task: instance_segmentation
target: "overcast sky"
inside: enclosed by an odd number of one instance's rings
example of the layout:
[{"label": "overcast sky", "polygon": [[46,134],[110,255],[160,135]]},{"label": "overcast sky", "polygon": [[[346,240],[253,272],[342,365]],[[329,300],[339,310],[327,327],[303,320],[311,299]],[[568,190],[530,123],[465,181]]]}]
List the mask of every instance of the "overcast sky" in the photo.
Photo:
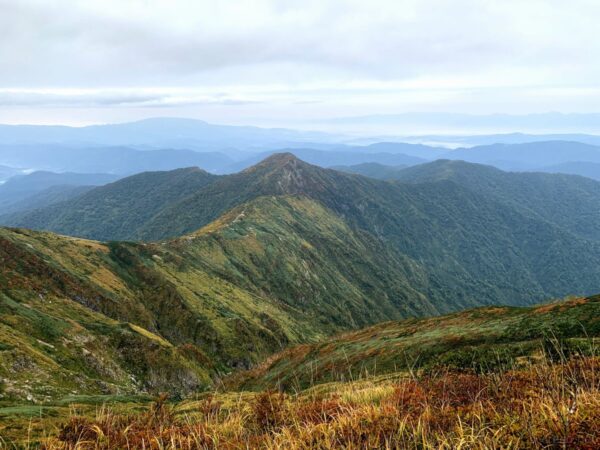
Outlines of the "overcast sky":
[{"label": "overcast sky", "polygon": [[468,113],[600,112],[600,41],[597,30],[600,19],[600,1],[594,0],[304,0],[300,1],[244,0],[113,0],[60,1],[0,0],[0,123],[55,123],[78,124],[123,121],[154,116],[196,117],[212,122],[269,125],[293,124],[321,118],[416,111],[443,111]]}]

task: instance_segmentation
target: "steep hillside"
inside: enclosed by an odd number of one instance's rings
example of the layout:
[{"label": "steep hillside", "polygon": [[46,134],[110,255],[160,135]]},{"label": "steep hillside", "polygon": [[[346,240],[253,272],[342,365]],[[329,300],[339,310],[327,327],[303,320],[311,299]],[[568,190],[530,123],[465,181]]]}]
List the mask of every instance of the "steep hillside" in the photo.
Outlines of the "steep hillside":
[{"label": "steep hillside", "polygon": [[232,387],[247,389],[265,389],[279,387],[290,389],[302,389],[315,384],[332,381],[354,380],[367,376],[377,376],[399,372],[427,370],[432,371],[444,367],[485,371],[516,367],[526,357],[535,356],[545,350],[551,358],[568,357],[575,354],[593,354],[600,337],[600,296],[580,298],[527,308],[491,307],[474,309],[446,316],[384,323],[355,332],[341,335],[316,344],[293,347],[275,355],[259,366],[249,371],[235,375],[228,380]]},{"label": "steep hillside", "polygon": [[266,296],[259,296],[202,270],[202,261],[185,261],[186,269],[172,273],[173,267],[184,263],[183,258],[164,264],[161,259],[176,258],[174,253],[153,254],[152,250],[122,244],[108,245],[45,234],[2,231],[1,248],[2,290],[0,322],[0,373],[3,399],[38,400],[63,397],[72,394],[115,394],[168,391],[184,393],[206,388],[214,377],[235,367],[247,365],[282,347],[285,343],[315,338],[320,334],[307,318]]},{"label": "steep hillside", "polygon": [[[0,229],[1,343],[0,373],[3,380],[4,398],[57,398],[73,393],[82,394],[155,392],[165,388],[182,393],[205,388],[217,377],[236,368],[245,368],[289,344],[313,341],[330,334],[390,319],[438,314],[469,306],[499,302],[521,304],[538,300],[554,291],[591,289],[600,275],[599,253],[594,245],[506,210],[500,205],[484,205],[478,197],[457,196],[456,185],[445,183],[426,193],[419,191],[393,216],[393,210],[375,209],[359,216],[360,204],[352,210],[350,196],[362,195],[367,206],[384,200],[365,197],[373,180],[347,175],[347,197],[341,197],[341,203],[329,205],[306,196],[302,192],[328,193],[337,174],[283,158],[260,165],[239,177],[261,171],[260,183],[245,187],[282,193],[296,190],[297,194],[258,196],[230,210],[202,228],[181,237],[157,243],[103,243],[18,229]],[[439,230],[425,229],[417,217],[431,217],[432,212],[445,226]],[[569,243],[573,256],[559,258],[565,247],[547,248],[543,239]],[[451,200],[460,201],[462,221],[439,212],[456,207]],[[388,224],[376,234],[365,229],[375,223]],[[386,239],[386,232],[403,229],[404,236]],[[393,201],[395,193],[393,183],[382,183],[391,189],[383,194]],[[221,178],[207,187],[231,179]]]},{"label": "steep hillside", "polygon": [[0,401],[42,401],[74,394],[123,394],[164,389],[185,392],[207,386],[210,381],[208,368],[201,359],[191,358],[196,348],[175,345],[135,323],[148,326],[149,320],[142,304],[135,300],[136,293],[117,275],[110,248],[95,242],[63,238],[47,234],[0,230]]},{"label": "steep hillside", "polygon": [[333,332],[362,326],[390,318],[436,313],[437,308],[407,283],[408,271],[417,269],[408,261],[398,258],[367,236],[357,233],[320,204],[302,197],[262,197],[239,207],[193,234],[159,244],[103,243],[23,230],[0,229],[0,309],[0,376],[3,380],[3,399],[43,399],[78,394],[157,392],[164,389],[184,393],[207,387],[215,377],[239,367],[246,367],[289,344],[314,340]]},{"label": "steep hillside", "polygon": [[598,243],[588,241],[537,215],[446,179],[436,183],[394,184],[322,169],[305,164],[288,154],[276,155],[241,173],[223,178],[158,214],[138,237],[159,239],[174,234],[184,234],[211,220],[224,210],[261,195],[301,194],[318,201],[343,219],[353,230],[360,230],[386,246],[394,254],[410,258],[425,276],[412,276],[408,281],[441,308],[467,307],[496,302],[518,304],[571,293],[588,294],[596,290],[598,270],[588,262],[597,259]]}]

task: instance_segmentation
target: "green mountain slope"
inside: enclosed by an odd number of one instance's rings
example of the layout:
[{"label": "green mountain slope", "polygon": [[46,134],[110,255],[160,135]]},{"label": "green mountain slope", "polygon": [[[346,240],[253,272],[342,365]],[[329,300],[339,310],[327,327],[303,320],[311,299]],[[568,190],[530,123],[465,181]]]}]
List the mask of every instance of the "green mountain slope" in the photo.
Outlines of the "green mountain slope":
[{"label": "green mountain slope", "polygon": [[[600,243],[596,231],[600,209],[595,207],[599,183],[574,177],[530,174],[507,174],[484,166],[466,165],[467,170],[448,170],[463,163],[445,162],[422,166],[410,170],[432,172],[434,176],[415,176],[411,183],[392,183],[320,168],[304,163],[290,154],[279,154],[237,174],[219,177],[204,175],[199,180],[200,187],[192,187],[182,175],[182,186],[170,182],[174,172],[158,174],[169,182],[166,196],[158,181],[154,190],[146,191],[154,175],[144,174],[105,187],[125,186],[140,178],[142,189],[121,191],[119,196],[104,196],[99,188],[73,202],[57,206],[55,216],[48,210],[40,210],[36,220],[18,221],[16,225],[51,229],[62,233],[111,239],[166,239],[192,233],[230,210],[262,196],[300,195],[319,203],[363,240],[365,247],[373,250],[385,248],[388,259],[394,261],[403,275],[402,282],[427,299],[438,313],[493,303],[520,305],[569,294],[586,295],[597,291],[600,277]],[[569,203],[564,196],[552,197],[552,193],[568,187],[573,197]],[[387,263],[381,265],[383,278],[397,271]],[[461,176],[446,176],[447,171]]]},{"label": "green mountain slope", "polygon": [[416,183],[451,181],[473,191],[495,199],[506,205],[555,224],[579,236],[600,241],[600,185],[597,181],[573,175],[560,174],[504,172],[493,167],[459,161],[439,160],[434,162],[407,168],[398,173],[396,179],[407,182]]},{"label": "green mountain slope", "polygon": [[[18,229],[0,229],[0,357],[0,373],[5,397],[36,399],[76,394],[156,392],[164,388],[184,393],[205,387],[217,378],[236,369],[245,368],[291,344],[315,341],[331,334],[387,320],[446,313],[468,307],[494,304],[521,305],[574,293],[580,295],[595,292],[600,275],[600,244],[572,228],[548,221],[540,213],[498,195],[448,178],[408,183],[386,182],[314,167],[286,154],[275,156],[239,174],[218,178],[194,169],[132,177],[107,186],[84,194],[75,201],[98,194],[99,212],[106,216],[104,228],[129,225],[142,235],[170,238],[154,243],[116,242],[105,243]],[[88,203],[79,217],[79,223],[92,226],[95,209]]]},{"label": "green mountain slope", "polygon": [[189,195],[218,178],[198,168],[187,168],[164,172],[147,172],[132,176],[104,186],[99,187],[72,200],[30,212],[10,216],[4,219],[4,224],[30,228],[56,231],[64,234],[87,237],[103,240],[129,239],[135,234],[136,230],[142,226],[164,207]]},{"label": "green mountain slope", "polygon": [[95,186],[73,185],[55,185],[42,190],[2,207],[2,213],[0,216],[0,224],[5,220],[8,221],[18,213],[19,215],[26,214],[27,211],[33,211],[41,208],[45,208],[51,205],[68,201],[77,197],[95,188]]},{"label": "green mountain slope", "polygon": [[435,183],[395,184],[319,168],[302,162],[289,154],[273,155],[262,163],[238,174],[222,178],[157,214],[138,237],[157,239],[188,232],[218,216],[222,211],[261,195],[300,194],[318,201],[345,221],[351,229],[365,233],[388,248],[396,257],[407,258],[419,269],[418,275],[408,277],[408,283],[427,297],[441,312],[489,303],[521,304],[571,293],[588,294],[596,290],[599,271],[590,261],[598,260],[599,244],[582,238],[535,214],[451,181],[443,180]]},{"label": "green mountain slope", "polygon": [[371,163],[366,163],[351,165],[332,166],[331,168],[340,171],[348,173],[352,173],[383,180],[392,180],[398,178],[398,173],[409,166],[405,165],[399,165],[393,166],[370,162]]},{"label": "green mountain slope", "polygon": [[[437,308],[405,282],[412,263],[396,258],[368,237],[355,233],[339,218],[319,204],[303,197],[262,197],[233,210],[193,234],[158,244],[104,243],[18,229],[0,229],[0,376],[3,380],[3,398],[40,400],[74,394],[138,393],[165,390],[186,393],[208,386],[215,377],[239,367],[246,367],[291,343],[312,341],[338,331],[362,326],[395,317],[436,313]],[[389,268],[381,275],[381,267]]]},{"label": "green mountain slope", "polygon": [[103,173],[58,173],[43,171],[36,171],[31,173],[14,176],[4,183],[0,185],[0,214],[4,214],[15,208],[19,203],[45,191],[50,188],[61,186],[65,187],[100,186],[117,180],[119,177],[115,175]]},{"label": "green mountain slope", "polygon": [[229,377],[228,384],[238,389],[264,389],[278,387],[289,389],[301,389],[323,382],[357,379],[366,375],[377,376],[412,370],[434,370],[444,367],[463,369],[492,370],[500,366],[513,367],[525,358],[534,357],[544,350],[556,359],[578,353],[585,354],[593,353],[600,338],[600,296],[580,298],[528,308],[500,307],[479,308],[441,317],[382,323],[356,332],[339,335],[320,343],[293,347],[273,356],[254,369]]}]

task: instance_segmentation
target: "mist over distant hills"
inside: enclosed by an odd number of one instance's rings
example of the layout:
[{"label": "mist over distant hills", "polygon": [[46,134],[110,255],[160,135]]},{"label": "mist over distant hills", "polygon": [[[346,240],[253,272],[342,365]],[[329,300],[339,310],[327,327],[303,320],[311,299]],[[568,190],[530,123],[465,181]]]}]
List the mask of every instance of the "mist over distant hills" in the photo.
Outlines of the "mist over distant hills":
[{"label": "mist over distant hills", "polygon": [[334,130],[340,133],[346,133],[368,135],[394,135],[399,136],[445,134],[450,136],[511,133],[518,132],[532,134],[562,134],[585,133],[596,134],[600,133],[600,113],[560,113],[556,112],[525,114],[469,114],[445,112],[410,112],[398,114],[381,114],[333,118],[308,122],[327,130]]},{"label": "mist over distant hills", "polygon": [[[286,151],[309,163],[326,168],[331,167],[385,179],[395,178],[398,168],[413,166],[440,159],[457,160],[486,164],[510,171],[530,171],[574,174],[600,180],[600,136],[577,133],[544,135],[517,133],[478,135],[415,135],[404,138],[360,138],[314,132],[239,126],[214,125],[198,120],[166,118],[156,118],[129,123],[80,127],[22,125],[22,126],[0,125],[0,182],[6,182],[16,175],[34,171],[82,174],[105,174],[113,179],[149,171],[164,171],[193,167],[197,167],[214,174],[226,174],[239,172],[278,152]],[[4,189],[3,206],[0,216],[37,207],[44,201],[52,202],[65,200],[84,191],[66,187],[56,176],[53,183],[44,187],[53,189],[36,200],[32,198],[20,204],[22,197],[9,198],[10,189]],[[493,121],[509,124],[521,118],[528,123],[545,120],[550,124],[562,115],[515,116],[478,116],[473,122],[478,125]],[[437,120],[456,124],[473,117],[464,115],[417,115],[418,120]],[[407,119],[410,115],[383,117],[387,121]],[[75,183],[81,186],[99,183]]]}]

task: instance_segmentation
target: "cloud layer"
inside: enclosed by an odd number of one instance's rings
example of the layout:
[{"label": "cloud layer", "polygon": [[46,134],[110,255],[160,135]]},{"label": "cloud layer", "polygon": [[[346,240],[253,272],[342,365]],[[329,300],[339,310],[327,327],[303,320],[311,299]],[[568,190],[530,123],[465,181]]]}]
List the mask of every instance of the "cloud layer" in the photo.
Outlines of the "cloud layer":
[{"label": "cloud layer", "polygon": [[230,113],[251,105],[272,105],[256,109],[261,116],[279,116],[293,106],[311,115],[318,103],[326,115],[347,115],[381,111],[434,110],[492,111],[597,110],[600,73],[600,41],[596,36],[596,23],[600,15],[600,3],[593,0],[532,0],[524,1],[451,0],[342,0],[318,1],[240,0],[233,2],[205,0],[87,0],[83,1],[0,0],[0,62],[0,109],[44,107],[71,108],[178,108],[196,105],[199,114],[207,114],[206,107],[227,106]]}]

